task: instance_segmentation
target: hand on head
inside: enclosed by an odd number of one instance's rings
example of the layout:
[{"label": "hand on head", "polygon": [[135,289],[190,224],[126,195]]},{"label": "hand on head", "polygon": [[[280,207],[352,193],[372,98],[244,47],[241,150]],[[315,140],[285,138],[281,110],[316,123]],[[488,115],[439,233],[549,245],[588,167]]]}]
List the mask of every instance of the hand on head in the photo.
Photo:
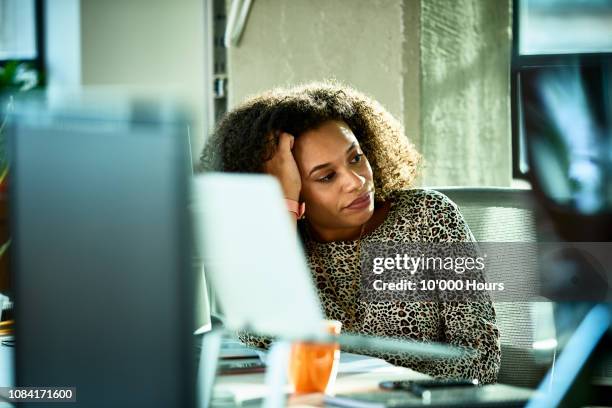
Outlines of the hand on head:
[{"label": "hand on head", "polygon": [[301,186],[301,176],[295,159],[292,152],[295,137],[288,133],[284,132],[280,134],[276,150],[272,158],[264,163],[264,169],[266,173],[276,177],[280,183],[285,197],[292,200],[299,201]]}]

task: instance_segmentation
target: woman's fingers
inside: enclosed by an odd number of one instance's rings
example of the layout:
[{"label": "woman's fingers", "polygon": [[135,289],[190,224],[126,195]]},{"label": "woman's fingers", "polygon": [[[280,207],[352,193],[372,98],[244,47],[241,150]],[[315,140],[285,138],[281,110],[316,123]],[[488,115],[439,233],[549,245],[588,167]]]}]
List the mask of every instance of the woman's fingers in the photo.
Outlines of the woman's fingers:
[{"label": "woman's fingers", "polygon": [[294,136],[288,133],[284,132],[279,136],[279,149],[282,151],[292,150],[294,142]]},{"label": "woman's fingers", "polygon": [[294,143],[294,136],[283,131],[279,136],[278,146],[273,156],[268,161],[264,163],[264,171],[276,177],[280,181],[285,197],[291,199],[298,200],[301,188],[301,180],[299,171],[297,164],[293,155],[292,150]]}]

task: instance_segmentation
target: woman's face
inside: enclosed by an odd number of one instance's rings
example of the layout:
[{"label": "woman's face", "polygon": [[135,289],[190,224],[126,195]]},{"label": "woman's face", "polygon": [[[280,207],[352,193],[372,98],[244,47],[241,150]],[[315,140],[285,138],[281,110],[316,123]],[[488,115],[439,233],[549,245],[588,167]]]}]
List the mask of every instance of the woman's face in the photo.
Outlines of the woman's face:
[{"label": "woman's face", "polygon": [[362,226],[374,213],[374,187],[372,169],[355,136],[347,124],[340,121],[329,121],[322,124],[318,129],[309,131],[296,138],[293,151],[300,173],[302,185],[301,198],[306,204],[306,216],[310,224],[317,229],[323,231],[341,230]]}]

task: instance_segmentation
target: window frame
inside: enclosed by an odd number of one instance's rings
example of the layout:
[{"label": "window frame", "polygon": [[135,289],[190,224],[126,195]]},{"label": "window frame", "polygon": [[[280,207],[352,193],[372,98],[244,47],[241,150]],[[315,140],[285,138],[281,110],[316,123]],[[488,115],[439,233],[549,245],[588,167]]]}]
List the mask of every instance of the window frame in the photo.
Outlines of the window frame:
[{"label": "window frame", "polygon": [[0,67],[2,67],[9,62],[14,61],[21,63],[28,63],[39,72],[43,71],[45,64],[45,38],[44,34],[45,30],[44,11],[44,0],[34,0],[35,16],[35,29],[36,31],[35,36],[36,58],[30,59],[6,59],[0,58]]}]

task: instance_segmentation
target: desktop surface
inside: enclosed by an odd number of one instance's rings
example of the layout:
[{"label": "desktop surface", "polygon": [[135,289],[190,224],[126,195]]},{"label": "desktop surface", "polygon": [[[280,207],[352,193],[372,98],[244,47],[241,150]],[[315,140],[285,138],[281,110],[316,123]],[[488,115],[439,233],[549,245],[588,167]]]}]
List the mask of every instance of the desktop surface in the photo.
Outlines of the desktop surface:
[{"label": "desktop surface", "polygon": [[[382,381],[415,380],[432,379],[428,375],[403,367],[394,366],[381,359],[341,351],[338,373],[333,389],[333,395],[337,397],[345,396],[355,399],[378,401],[385,400],[391,397],[394,403],[409,406],[427,406],[426,401],[405,392],[395,394],[380,389],[378,384]],[[213,395],[212,407],[228,404],[245,405],[261,404],[269,391],[265,382],[265,373],[251,373],[251,374],[217,375]],[[441,390],[433,396],[433,402],[438,400],[448,405],[453,401],[460,401],[460,407],[481,402],[520,401],[519,407],[535,392],[531,389],[500,384],[494,384],[467,390]],[[316,393],[297,395],[291,393],[291,386],[287,383],[283,391],[287,397],[287,406],[318,407],[329,405],[335,401],[340,402],[340,398],[330,398],[322,393]],[[358,406],[349,404],[347,406]]]},{"label": "desktop surface", "polygon": [[[379,389],[378,385],[381,381],[394,380],[417,380],[430,378],[429,376],[407,368],[394,366],[382,360],[366,356],[342,352],[338,373],[334,388],[335,395],[350,395],[371,396],[366,398],[376,399],[383,391]],[[256,406],[261,404],[268,391],[266,386],[264,373],[222,375],[216,377],[215,394],[222,397],[226,404],[230,399],[233,403]],[[13,369],[12,360],[14,351],[13,347],[0,346],[0,387],[14,385]],[[288,384],[284,391],[288,397],[287,402],[288,406],[319,407],[325,405],[325,395],[318,393],[299,395],[291,395],[291,390]],[[529,397],[534,390],[498,384],[488,386],[480,395],[481,399],[496,395],[506,394],[510,397]],[[423,406],[422,400],[418,400],[404,392],[401,396],[402,403]],[[14,405],[0,401],[0,408],[14,407]],[[470,397],[464,394],[462,398]]]}]

